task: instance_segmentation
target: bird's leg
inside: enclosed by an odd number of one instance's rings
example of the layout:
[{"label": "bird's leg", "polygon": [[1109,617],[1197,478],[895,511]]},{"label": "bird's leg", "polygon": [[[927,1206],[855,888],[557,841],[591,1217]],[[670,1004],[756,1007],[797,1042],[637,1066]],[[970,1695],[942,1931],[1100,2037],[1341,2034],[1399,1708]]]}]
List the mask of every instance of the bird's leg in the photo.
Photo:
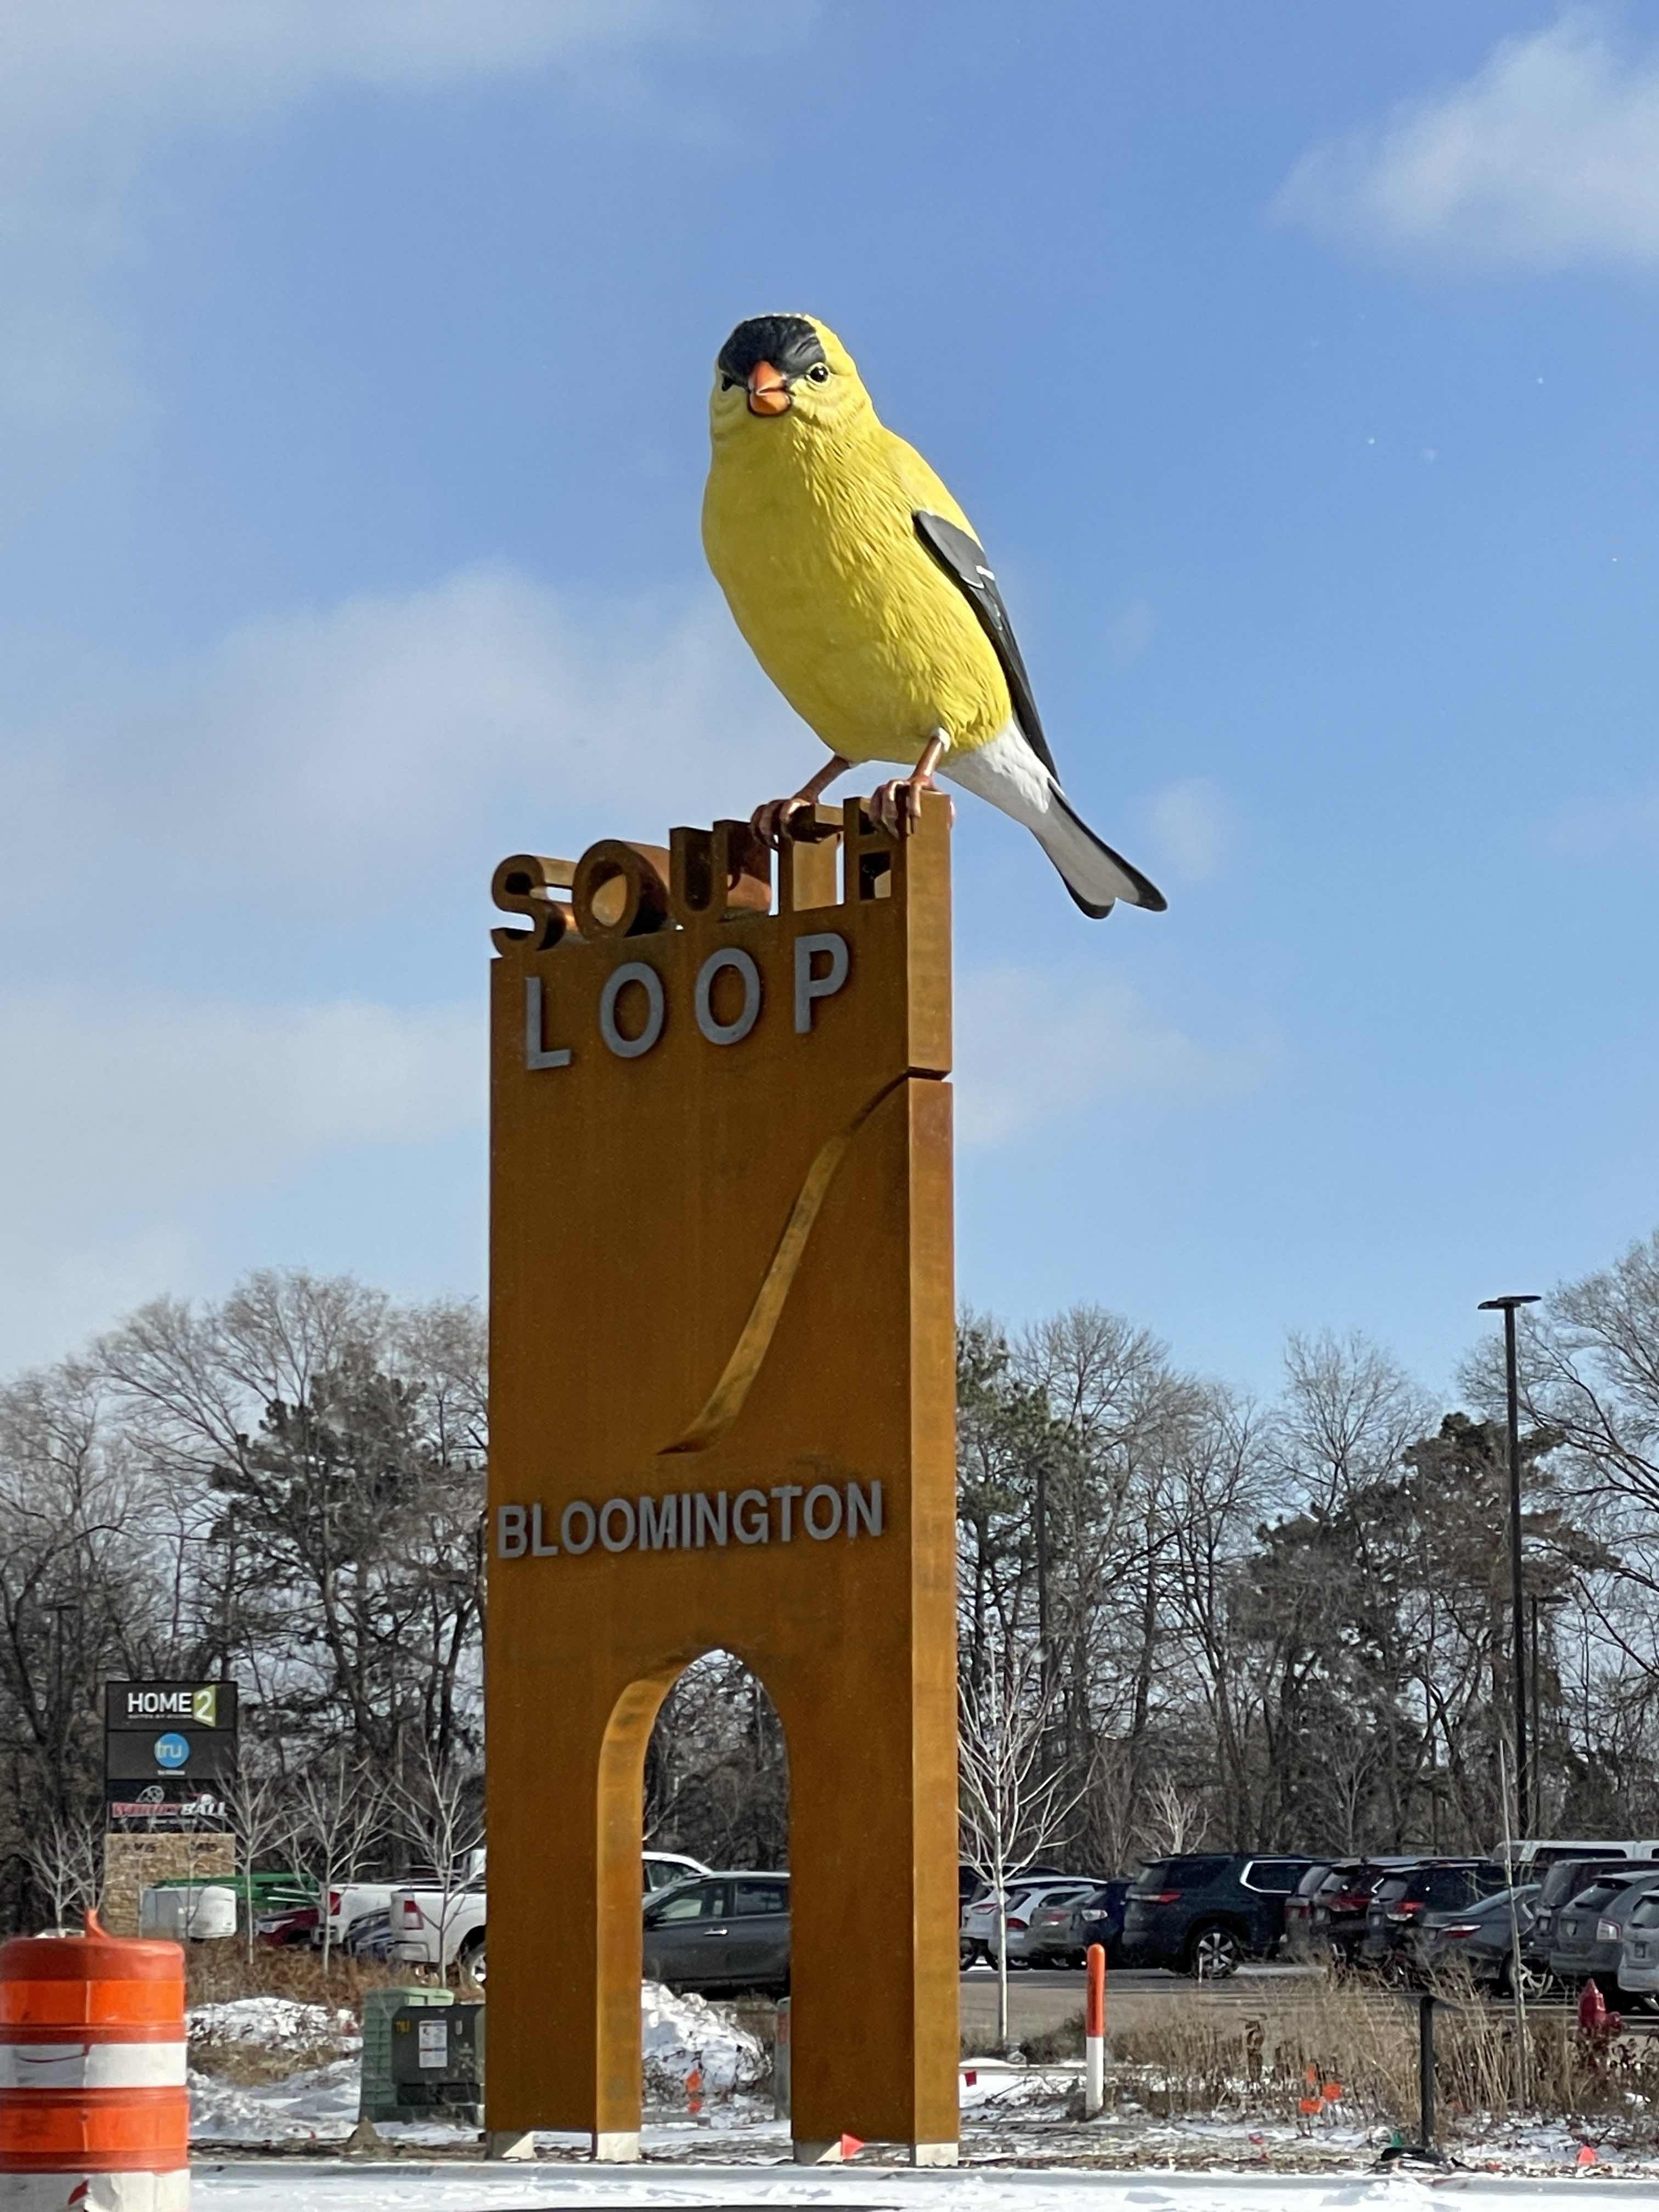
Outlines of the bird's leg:
[{"label": "bird's leg", "polygon": [[[922,791],[933,788],[933,772],[951,743],[949,734],[942,728],[936,728],[931,734],[913,774],[908,778],[890,780],[881,784],[872,795],[870,808],[881,827],[892,836],[909,836],[920,822]],[[951,807],[951,820],[954,821],[954,804]]]},{"label": "bird's leg", "polygon": [[789,817],[797,809],[815,805],[829,784],[852,765],[848,759],[837,754],[793,796],[764,803],[755,810],[750,818],[752,830],[774,850],[781,850]]}]

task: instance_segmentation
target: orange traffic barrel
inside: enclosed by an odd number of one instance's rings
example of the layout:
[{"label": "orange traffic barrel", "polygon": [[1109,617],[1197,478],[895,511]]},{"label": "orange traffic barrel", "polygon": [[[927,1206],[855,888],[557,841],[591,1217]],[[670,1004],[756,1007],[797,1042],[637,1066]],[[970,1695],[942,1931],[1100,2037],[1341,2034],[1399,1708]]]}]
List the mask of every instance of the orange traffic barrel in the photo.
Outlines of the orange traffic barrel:
[{"label": "orange traffic barrel", "polygon": [[187,2212],[189,2122],[182,1948],[173,1942],[131,1940],[112,1936],[88,1910],[84,1934],[14,1938],[0,1946],[0,2207],[6,2212]]}]

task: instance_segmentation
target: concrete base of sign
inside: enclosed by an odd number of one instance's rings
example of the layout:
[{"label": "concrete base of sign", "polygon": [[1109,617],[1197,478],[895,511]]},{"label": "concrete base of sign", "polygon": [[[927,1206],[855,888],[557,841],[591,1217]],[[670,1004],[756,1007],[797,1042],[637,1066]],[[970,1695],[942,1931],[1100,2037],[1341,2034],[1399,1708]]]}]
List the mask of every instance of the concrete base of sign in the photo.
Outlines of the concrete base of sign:
[{"label": "concrete base of sign", "polygon": [[918,2142],[912,2147],[911,2164],[915,2167],[933,2166],[955,2166],[958,2162],[959,2148],[957,2142]]},{"label": "concrete base of sign", "polygon": [[533,2132],[507,2130],[489,2131],[486,2140],[486,2156],[490,2159],[526,2160],[533,2160],[535,2154]]},{"label": "concrete base of sign", "polygon": [[592,2136],[592,2157],[595,2162],[617,2163],[636,2163],[641,2160],[641,2139],[639,2131],[597,2131]]},{"label": "concrete base of sign", "polygon": [[841,2137],[825,2141],[796,2140],[793,2146],[794,2163],[811,2164],[841,2162],[843,2156]]}]

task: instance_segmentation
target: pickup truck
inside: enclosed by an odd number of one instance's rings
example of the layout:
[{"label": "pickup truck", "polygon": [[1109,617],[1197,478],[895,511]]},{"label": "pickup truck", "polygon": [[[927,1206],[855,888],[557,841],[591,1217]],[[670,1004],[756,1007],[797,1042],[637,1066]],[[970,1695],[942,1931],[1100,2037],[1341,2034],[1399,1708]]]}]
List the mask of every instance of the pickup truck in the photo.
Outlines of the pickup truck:
[{"label": "pickup truck", "polygon": [[[463,1879],[452,1887],[447,1899],[441,1885],[398,1886],[392,1892],[390,1960],[445,1975],[455,1966],[482,1985],[486,1979],[484,1854],[480,1850]],[[709,1869],[694,1859],[677,1854],[647,1851],[642,1854],[642,1892],[646,1897],[677,1883],[708,1875]]]}]

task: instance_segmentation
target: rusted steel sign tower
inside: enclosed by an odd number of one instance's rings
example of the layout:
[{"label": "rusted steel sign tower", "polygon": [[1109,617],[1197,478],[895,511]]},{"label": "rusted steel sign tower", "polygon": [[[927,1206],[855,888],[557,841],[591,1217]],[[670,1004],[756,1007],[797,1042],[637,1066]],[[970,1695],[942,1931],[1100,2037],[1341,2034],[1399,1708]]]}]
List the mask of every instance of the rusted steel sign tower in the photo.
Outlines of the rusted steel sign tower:
[{"label": "rusted steel sign tower", "polygon": [[640,2121],[642,1770],[652,1723],[678,1673],[710,1648],[732,1650],[766,1685],[786,1731],[791,1790],[793,2124],[799,2155],[822,2156],[843,2134],[913,2146],[919,2162],[955,2158],[957,2063],[949,842],[945,801],[929,796],[915,836],[890,841],[855,806],[820,809],[776,866],[744,824],[673,831],[671,851],[607,841],[571,864],[519,855],[496,871],[494,898],[520,925],[497,929],[492,975],[491,1563],[487,1676],[490,1922],[489,2124],[493,2137],[541,2127],[592,2130],[599,2157],[636,2156]]}]

